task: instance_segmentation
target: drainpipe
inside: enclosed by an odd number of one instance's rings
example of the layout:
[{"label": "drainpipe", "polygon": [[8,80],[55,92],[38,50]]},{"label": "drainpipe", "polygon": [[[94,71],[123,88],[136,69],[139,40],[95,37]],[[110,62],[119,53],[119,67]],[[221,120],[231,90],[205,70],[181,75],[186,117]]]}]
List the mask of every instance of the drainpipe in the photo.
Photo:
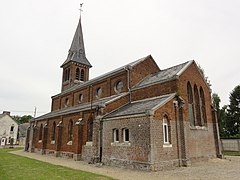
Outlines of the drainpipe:
[{"label": "drainpipe", "polygon": [[176,133],[177,147],[177,154],[179,165],[180,167],[181,165],[180,154],[179,139],[179,132],[178,128],[179,130],[178,125],[179,120],[178,115],[178,101],[176,100],[173,101],[174,106],[175,116],[176,129]]},{"label": "drainpipe", "polygon": [[129,101],[131,104],[132,99],[131,86],[130,82],[131,84],[131,76],[130,72],[132,68],[129,64],[128,66],[127,66],[124,68],[127,72],[128,76],[127,74],[128,78],[127,76],[127,83],[129,95]]},{"label": "drainpipe", "polygon": [[155,171],[155,154],[156,150],[155,139],[154,122],[154,117],[153,119],[154,113],[154,111],[152,110],[147,110],[146,113],[146,115],[149,120],[150,127],[149,131],[150,135],[149,136],[149,140],[150,144],[149,145],[149,157],[148,155],[149,159],[150,167],[149,166],[150,170]]},{"label": "drainpipe", "polygon": [[98,153],[99,159],[99,163],[103,162],[102,161],[102,157],[103,143],[103,123],[102,116],[100,115],[96,117],[96,120],[99,124],[99,137],[98,146],[99,150]]}]

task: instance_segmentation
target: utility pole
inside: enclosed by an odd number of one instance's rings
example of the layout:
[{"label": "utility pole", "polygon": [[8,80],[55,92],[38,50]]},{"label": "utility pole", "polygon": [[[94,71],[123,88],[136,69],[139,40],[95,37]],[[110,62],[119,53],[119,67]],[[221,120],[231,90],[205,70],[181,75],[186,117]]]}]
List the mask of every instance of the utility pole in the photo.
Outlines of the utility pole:
[{"label": "utility pole", "polygon": [[37,109],[35,105],[34,112],[34,119],[36,117],[36,113]]}]

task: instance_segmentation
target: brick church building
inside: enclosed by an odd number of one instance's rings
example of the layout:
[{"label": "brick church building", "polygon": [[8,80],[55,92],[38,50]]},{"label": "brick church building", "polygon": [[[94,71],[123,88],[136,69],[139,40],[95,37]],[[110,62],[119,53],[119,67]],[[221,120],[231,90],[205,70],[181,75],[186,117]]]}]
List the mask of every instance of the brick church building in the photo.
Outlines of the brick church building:
[{"label": "brick church building", "polygon": [[180,166],[188,166],[192,162],[219,156],[221,154],[219,142],[218,125],[211,99],[211,90],[204,78],[195,61],[190,61],[165,69],[160,69],[151,55],[142,58],[93,79],[89,79],[89,71],[92,66],[86,57],[83,38],[82,27],[80,18],[67,58],[61,66],[62,70],[62,88],[59,94],[52,96],[51,112],[36,118],[30,122],[25,150],[33,152],[95,163],[100,162],[109,165],[146,170],[158,170]]}]

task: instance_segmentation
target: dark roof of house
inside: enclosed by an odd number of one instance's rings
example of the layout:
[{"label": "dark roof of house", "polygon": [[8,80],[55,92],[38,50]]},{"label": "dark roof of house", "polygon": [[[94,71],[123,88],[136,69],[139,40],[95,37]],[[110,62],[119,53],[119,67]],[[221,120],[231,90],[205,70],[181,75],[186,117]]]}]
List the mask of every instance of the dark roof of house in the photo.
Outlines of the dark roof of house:
[{"label": "dark roof of house", "polygon": [[61,93],[54,96],[52,97],[55,97],[61,95],[66,94],[75,90],[78,89],[89,86],[90,85],[96,82],[101,81],[101,80],[114,75],[119,73],[120,72],[124,71],[128,68],[131,68],[136,65],[150,57],[152,58],[151,55],[148,55],[148,56],[141,58],[128,64],[114,70],[99,76],[88,81],[84,82],[80,82],[80,84],[72,87],[66,90]]},{"label": "dark roof of house", "polygon": [[153,111],[161,107],[170,100],[175,97],[175,93],[171,94],[156,97],[142,100],[133,102],[124,106],[109,114],[103,117],[103,119],[106,119],[118,117],[128,116],[140,114],[145,114],[149,112],[147,111]]},{"label": "dark roof of house", "polygon": [[19,127],[19,134],[21,137],[25,137],[26,135],[27,128],[31,125],[28,123],[24,123],[22,124],[21,124],[17,127]]},{"label": "dark roof of house", "polygon": [[66,64],[71,61],[86,65],[90,67],[92,67],[92,66],[86,57],[84,45],[83,35],[82,30],[81,19],[80,17],[79,21],[74,37],[69,51],[68,56],[66,60],[62,65],[61,67],[62,67]]},{"label": "dark roof of house", "polygon": [[[68,108],[60,109],[62,110],[53,111],[44,115],[41,116],[34,119],[32,120],[43,120],[45,119],[59,116],[73,113],[86,110],[90,110],[91,108],[91,103],[85,103],[83,104],[79,104],[79,105]],[[113,101],[120,98],[125,96],[129,94],[127,93],[121,93],[123,94],[119,94],[104,98],[98,100],[92,103],[92,109],[94,109],[99,106],[104,106]]]},{"label": "dark roof of house", "polygon": [[171,67],[160,71],[154,74],[152,74],[148,76],[136,85],[135,88],[137,88],[150,85],[151,84],[165,82],[173,79],[181,75],[181,72],[185,70],[193,61],[187,61],[187,62]]}]

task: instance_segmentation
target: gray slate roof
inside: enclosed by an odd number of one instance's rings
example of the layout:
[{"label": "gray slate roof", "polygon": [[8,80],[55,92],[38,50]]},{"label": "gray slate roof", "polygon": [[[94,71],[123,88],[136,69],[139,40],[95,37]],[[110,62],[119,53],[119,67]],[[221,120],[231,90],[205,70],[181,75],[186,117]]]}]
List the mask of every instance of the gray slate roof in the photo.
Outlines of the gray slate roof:
[{"label": "gray slate roof", "polygon": [[[83,103],[85,104],[80,104],[76,106],[70,107],[72,108],[67,108],[51,112],[41,116],[34,119],[32,120],[42,120],[55,117],[58,116],[69,114],[86,110],[90,110],[91,108],[91,103]],[[117,99],[127,95],[129,93],[124,93],[116,95],[115,95],[108,97],[100,99],[97,101],[93,102],[92,107],[94,109],[98,106],[106,105],[111,102]]]},{"label": "gray slate roof", "polygon": [[79,21],[74,37],[69,51],[68,56],[66,60],[62,65],[61,67],[62,67],[66,64],[71,61],[79,63],[86,65],[90,67],[92,67],[92,66],[86,57],[84,45],[83,35],[82,30],[81,19],[80,17]]},{"label": "gray slate roof", "polygon": [[24,124],[20,124],[19,127],[19,133],[20,137],[25,137],[26,135],[27,128],[31,125],[28,123],[22,123]]},{"label": "gray slate roof", "polygon": [[186,68],[192,61],[188,61],[188,62],[183,63],[169,68],[161,71],[154,74],[152,74],[148,76],[135,86],[137,88],[145,86],[156,83],[159,83],[171,80],[177,77],[182,70]]},{"label": "gray slate roof", "polygon": [[111,113],[103,117],[105,118],[102,119],[107,119],[117,117],[134,115],[139,114],[144,114],[148,113],[148,111],[154,110],[161,107],[162,106],[175,96],[175,93],[171,94],[156,97],[143,100],[139,101],[136,101],[126,105]]}]

